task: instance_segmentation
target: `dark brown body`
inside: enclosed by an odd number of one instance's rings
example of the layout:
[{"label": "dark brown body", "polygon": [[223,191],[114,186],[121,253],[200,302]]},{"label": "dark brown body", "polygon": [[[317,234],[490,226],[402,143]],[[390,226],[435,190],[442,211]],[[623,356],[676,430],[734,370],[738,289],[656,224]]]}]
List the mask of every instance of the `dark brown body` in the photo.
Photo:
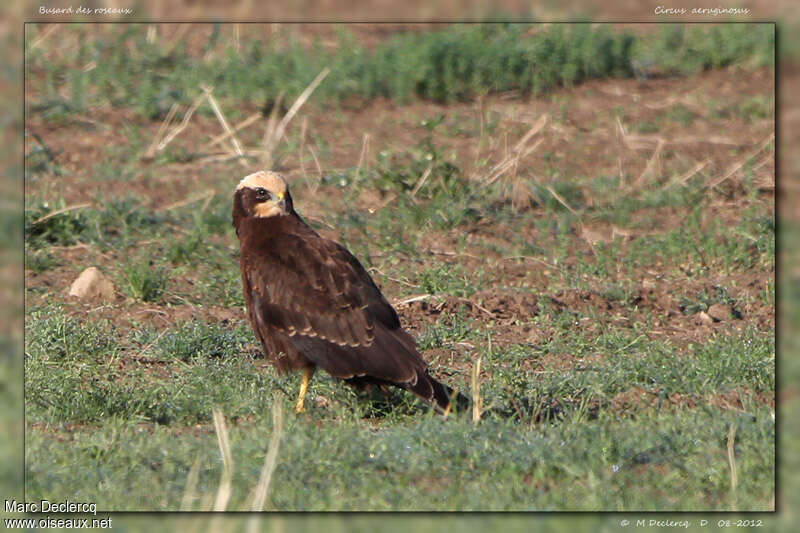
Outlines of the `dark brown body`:
[{"label": "dark brown body", "polygon": [[451,389],[431,377],[412,337],[402,329],[398,316],[358,260],[342,246],[319,235],[294,212],[290,196],[286,193],[287,215],[262,217],[252,216],[253,190],[246,189],[237,190],[234,200],[233,220],[240,243],[240,262],[245,301],[250,321],[267,357],[282,371],[320,367],[332,375],[360,386],[369,383],[394,385],[411,391],[440,411],[447,410]]}]

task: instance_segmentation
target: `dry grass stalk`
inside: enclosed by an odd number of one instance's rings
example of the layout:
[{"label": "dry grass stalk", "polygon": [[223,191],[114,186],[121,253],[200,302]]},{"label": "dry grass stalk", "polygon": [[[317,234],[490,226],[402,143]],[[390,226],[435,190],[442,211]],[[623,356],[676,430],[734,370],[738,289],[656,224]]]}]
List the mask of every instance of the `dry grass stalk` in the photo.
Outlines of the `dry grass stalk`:
[{"label": "dry grass stalk", "polygon": [[[252,512],[259,512],[263,511],[265,502],[269,491],[272,476],[276,466],[283,427],[283,416],[281,403],[276,395],[273,399],[272,411],[273,417],[273,432],[258,483],[253,491],[251,501],[248,510]],[[258,516],[251,517],[248,529],[256,532],[258,524]]]},{"label": "dry grass stalk", "polygon": [[526,145],[531,138],[542,130],[547,123],[549,117],[547,114],[543,114],[531,128],[514,146],[513,151],[518,152]]},{"label": "dry grass stalk", "polygon": [[620,135],[623,140],[624,141],[628,135],[627,131],[621,121],[621,119],[617,115],[616,120],[616,121]]},{"label": "dry grass stalk", "polygon": [[355,180],[359,179],[361,175],[361,169],[366,157],[367,152],[369,143],[369,134],[364,132],[362,140],[362,147],[356,169]]},{"label": "dry grass stalk", "polygon": [[485,95],[480,95],[478,99],[479,113],[480,133],[478,146],[478,150],[480,150],[480,146],[482,146],[485,133],[485,128],[487,112],[485,104]]},{"label": "dry grass stalk", "polygon": [[467,303],[476,308],[482,312],[488,315],[489,317],[494,318],[494,314],[490,311],[484,307],[469,299],[464,297],[459,297],[458,300]]},{"label": "dry grass stalk", "polygon": [[432,170],[432,165],[429,165],[423,173],[423,174],[415,185],[410,195],[410,199],[414,199],[415,196],[420,189],[422,187],[429,176]]},{"label": "dry grass stalk", "polygon": [[331,229],[335,229],[335,227],[323,219],[317,216],[312,215],[307,212],[303,214],[304,218],[313,222],[319,223],[324,225]]},{"label": "dry grass stalk", "polygon": [[[236,154],[230,153],[223,154],[217,154],[194,158],[192,161],[195,165],[201,162],[205,163],[209,162],[228,161],[235,158],[240,158]],[[245,153],[250,153],[249,151]]]},{"label": "dry grass stalk", "polygon": [[45,215],[33,221],[33,226],[54,217],[70,211],[86,208],[92,206],[92,202],[86,202],[88,203],[83,203],[65,207],[52,212]]},{"label": "dry grass stalk", "polygon": [[733,165],[730,168],[724,175],[714,180],[708,184],[708,188],[714,188],[721,184],[732,176],[744,166],[749,160],[757,155],[769,145],[774,140],[775,136],[774,131],[763,141],[756,150],[749,154]]},{"label": "dry grass stalk", "polygon": [[582,238],[589,244],[591,252],[595,255],[597,254],[595,247],[595,243],[598,239],[597,235],[584,225],[581,214],[571,207],[567,201],[559,194],[555,190],[552,186],[546,185],[545,187],[548,192],[571,213],[578,218],[578,224]]},{"label": "dry grass stalk", "polygon": [[546,185],[545,187],[551,194],[554,198],[566,208],[574,215],[580,218],[580,214],[567,203],[565,199],[554,190],[551,185]]},{"label": "dry grass stalk", "polygon": [[223,470],[217,494],[214,503],[213,510],[219,512],[226,510],[231,494],[233,471],[233,460],[230,446],[230,442],[224,416],[219,407],[214,407],[212,411],[213,419],[219,446],[223,462]]},{"label": "dry grass stalk", "polygon": [[200,508],[204,511],[211,511],[214,498],[214,493],[207,493],[202,499]]},{"label": "dry grass stalk", "polygon": [[301,125],[300,140],[300,144],[298,152],[298,161],[301,168],[301,172],[308,187],[311,188],[311,185],[305,168],[304,159],[305,142],[308,123],[308,117],[304,116]]},{"label": "dry grass stalk", "polygon": [[421,295],[415,296],[402,300],[393,302],[392,306],[405,306],[411,303],[428,299],[434,295],[428,294]]},{"label": "dry grass stalk", "polygon": [[628,134],[624,128],[619,118],[617,118],[618,126],[624,143],[628,148],[636,150],[649,149],[656,147],[660,144],[666,145],[699,144],[715,144],[733,146],[741,146],[743,143],[727,137],[715,136],[686,136],[673,138],[668,140],[659,135],[644,135]]},{"label": "dry grass stalk", "polygon": [[[682,104],[686,107],[694,110],[701,115],[705,115],[706,109],[699,105],[692,99],[694,94],[698,89],[698,87],[686,93],[678,96],[671,96],[661,102],[649,102],[644,104],[647,108],[655,110],[664,109],[678,103]],[[642,95],[635,95],[639,97]]]},{"label": "dry grass stalk", "polygon": [[227,131],[215,137],[203,146],[201,150],[207,150],[215,146],[230,137],[232,133],[237,133],[247,128],[258,121],[261,116],[260,112],[252,115],[238,124],[229,131]]},{"label": "dry grass stalk", "polygon": [[473,424],[477,425],[481,419],[482,411],[482,399],[480,389],[480,381],[479,381],[481,361],[482,361],[481,356],[479,355],[472,369],[472,378],[471,382],[473,406],[472,407],[472,416]]},{"label": "dry grass stalk", "polygon": [[730,494],[731,492],[731,511],[735,511],[737,506],[736,501],[737,503],[736,491],[738,482],[738,478],[736,469],[735,452],[734,448],[736,428],[736,424],[730,423],[727,441],[727,453],[730,471],[731,487]]},{"label": "dry grass stalk", "polygon": [[196,97],[192,104],[187,110],[183,117],[182,122],[166,135],[158,144],[155,151],[161,151],[181,132],[186,129],[191,118],[199,106],[205,98],[204,93]]},{"label": "dry grass stalk", "polygon": [[515,177],[511,194],[512,206],[515,211],[520,211],[530,206],[534,199],[541,204],[543,203],[527,183],[526,183],[520,178],[516,176],[516,166],[515,169]]},{"label": "dry grass stalk", "polygon": [[277,127],[278,120],[277,116],[280,108],[285,91],[281,90],[272,107],[266,126],[263,140],[264,152],[261,160],[266,168],[272,168],[272,154],[274,142],[275,131]]},{"label": "dry grass stalk", "polygon": [[456,257],[466,257],[481,260],[485,260],[485,257],[484,257],[469,253],[446,250],[426,249],[425,253],[437,255],[449,256]]},{"label": "dry grass stalk", "polygon": [[770,162],[774,161],[774,154],[770,153],[757,163],[753,166],[753,171],[757,171],[758,170],[762,167]]},{"label": "dry grass stalk", "polygon": [[485,128],[487,111],[485,104],[485,96],[481,95],[478,99],[479,132],[479,139],[475,146],[475,156],[472,165],[473,170],[472,175],[476,173],[474,169],[477,169],[480,158],[485,141]]},{"label": "dry grass stalk", "polygon": [[[774,171],[764,175],[758,176],[754,181],[758,188],[762,190],[775,190],[775,176]],[[761,168],[761,167],[774,160],[774,154],[769,154],[753,167],[754,172]]]},{"label": "dry grass stalk", "polygon": [[531,138],[541,131],[547,123],[548,119],[548,114],[543,114],[531,128],[514,146],[511,150],[508,149],[506,140],[505,157],[488,172],[489,177],[484,181],[484,186],[488,186],[496,181],[511,168],[518,166],[520,160],[527,156],[539,146],[544,139],[540,139],[530,147],[526,147]]},{"label": "dry grass stalk", "polygon": [[677,103],[681,100],[682,96],[671,96],[660,102],[647,102],[644,104],[646,108],[657,110],[666,108],[671,106]]},{"label": "dry grass stalk", "polygon": [[193,502],[197,499],[196,490],[199,477],[200,461],[199,454],[195,459],[188,474],[186,485],[182,499],[180,510],[184,512],[192,510]]},{"label": "dry grass stalk", "polygon": [[707,166],[711,161],[710,159],[707,159],[697,164],[691,169],[676,179],[666,184],[662,187],[662,191],[676,185],[681,185],[685,186],[689,179],[690,179],[701,170]]},{"label": "dry grass stalk", "polygon": [[165,329],[152,341],[142,348],[138,353],[138,358],[142,360],[146,360],[149,359],[143,356],[163,337],[167,330]]},{"label": "dry grass stalk", "polygon": [[395,193],[393,193],[387,197],[377,208],[376,210],[382,209],[397,199],[398,195]]},{"label": "dry grass stalk", "polygon": [[329,68],[325,67],[309,85],[299,96],[278,124],[273,134],[267,138],[267,151],[271,154],[273,149],[283,136],[286,128],[289,123],[316,88],[330,72]]},{"label": "dry grass stalk", "polygon": [[705,136],[701,137],[695,136],[685,136],[672,139],[667,143],[672,145],[681,144],[701,144],[699,143],[735,146],[743,146],[742,142],[727,137],[713,136]]},{"label": "dry grass stalk", "polygon": [[309,144],[308,149],[312,156],[319,175],[319,179],[312,189],[312,194],[315,194],[323,178],[323,173],[321,165],[313,148]]},{"label": "dry grass stalk", "polygon": [[161,208],[162,211],[166,211],[174,209],[195,203],[202,200],[206,200],[208,203],[212,197],[213,198],[215,191],[212,189],[208,189],[197,196],[188,199],[175,202]]},{"label": "dry grass stalk", "polygon": [[171,39],[169,43],[164,45],[164,55],[168,55],[178,44],[191,27],[193,25],[186,23],[182,24],[179,24],[177,29]]},{"label": "dry grass stalk", "polygon": [[51,24],[32,42],[30,48],[34,49],[42,45],[43,42],[59,29],[61,28],[62,24]]},{"label": "dry grass stalk", "polygon": [[240,156],[244,155],[241,144],[229,124],[215,98],[212,93],[213,88],[201,84],[201,87],[218,120],[230,138],[236,154]]},{"label": "dry grass stalk", "polygon": [[161,124],[149,147],[148,148],[145,153],[145,158],[152,158],[155,154],[157,147],[175,116],[179,107],[177,102],[173,103],[164,120]]},{"label": "dry grass stalk", "polygon": [[[616,136],[618,148],[617,160],[619,177],[619,183],[618,188],[622,189],[626,187],[626,181],[622,163],[622,150],[621,150],[624,140],[625,130],[618,115],[616,118],[617,127],[616,132]],[[612,131],[614,128],[612,125]]]},{"label": "dry grass stalk", "polygon": [[531,260],[539,263],[549,268],[562,272],[562,269],[556,265],[548,262],[540,258],[533,256],[529,256],[520,255],[516,256],[512,256],[502,257],[501,260]]},{"label": "dry grass stalk", "polygon": [[419,288],[419,285],[413,284],[401,279],[389,276],[379,269],[373,266],[366,269],[371,272],[376,272],[385,278],[398,283],[414,288]]},{"label": "dry grass stalk", "polygon": [[539,139],[531,146],[525,149],[524,152],[520,152],[512,153],[507,156],[495,167],[498,170],[494,170],[490,177],[484,184],[486,186],[490,185],[496,181],[506,173],[510,168],[518,166],[519,161],[534,151],[545,139]]},{"label": "dry grass stalk", "polygon": [[641,174],[633,184],[634,189],[638,189],[642,185],[646,176],[651,173],[656,164],[660,162],[660,157],[664,147],[667,143],[663,138],[659,138],[656,146],[649,160]]}]

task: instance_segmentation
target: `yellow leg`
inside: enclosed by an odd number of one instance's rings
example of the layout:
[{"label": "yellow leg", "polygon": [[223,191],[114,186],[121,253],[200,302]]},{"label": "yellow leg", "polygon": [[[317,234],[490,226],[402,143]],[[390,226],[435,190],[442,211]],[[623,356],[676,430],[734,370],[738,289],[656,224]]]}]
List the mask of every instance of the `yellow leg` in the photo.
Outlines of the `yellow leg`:
[{"label": "yellow leg", "polygon": [[295,412],[300,413],[305,412],[304,402],[304,398],[306,394],[310,380],[314,372],[313,367],[305,367],[303,371],[303,375],[300,387],[298,398],[296,404]]}]

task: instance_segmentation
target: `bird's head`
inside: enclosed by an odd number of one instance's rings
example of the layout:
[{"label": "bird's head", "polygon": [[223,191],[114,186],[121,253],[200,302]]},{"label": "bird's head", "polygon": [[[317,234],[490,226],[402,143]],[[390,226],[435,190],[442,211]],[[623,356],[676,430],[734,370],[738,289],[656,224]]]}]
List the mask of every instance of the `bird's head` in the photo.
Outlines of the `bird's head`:
[{"label": "bird's head", "polygon": [[270,171],[259,171],[243,178],[237,186],[234,196],[234,213],[246,217],[264,218],[289,215],[293,212],[292,200],[285,180],[280,174]]}]

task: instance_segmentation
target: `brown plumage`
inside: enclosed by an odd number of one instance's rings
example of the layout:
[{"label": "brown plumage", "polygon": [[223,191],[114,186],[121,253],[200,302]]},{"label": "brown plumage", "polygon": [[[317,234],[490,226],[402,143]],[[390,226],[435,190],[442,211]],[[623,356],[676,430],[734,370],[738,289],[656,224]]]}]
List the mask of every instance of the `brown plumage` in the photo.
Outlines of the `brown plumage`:
[{"label": "brown plumage", "polygon": [[[308,382],[316,366],[359,387],[369,384],[392,385],[409,390],[441,412],[448,411],[452,390],[431,377],[412,337],[402,329],[398,316],[358,260],[340,244],[322,237],[303,221],[295,211],[285,180],[278,173],[261,171],[244,177],[234,195],[233,221],[240,244],[240,262],[245,300],[250,322],[266,353],[281,371],[305,370],[296,410],[303,411],[303,398]],[[466,398],[458,394],[459,408],[464,406]]]}]

